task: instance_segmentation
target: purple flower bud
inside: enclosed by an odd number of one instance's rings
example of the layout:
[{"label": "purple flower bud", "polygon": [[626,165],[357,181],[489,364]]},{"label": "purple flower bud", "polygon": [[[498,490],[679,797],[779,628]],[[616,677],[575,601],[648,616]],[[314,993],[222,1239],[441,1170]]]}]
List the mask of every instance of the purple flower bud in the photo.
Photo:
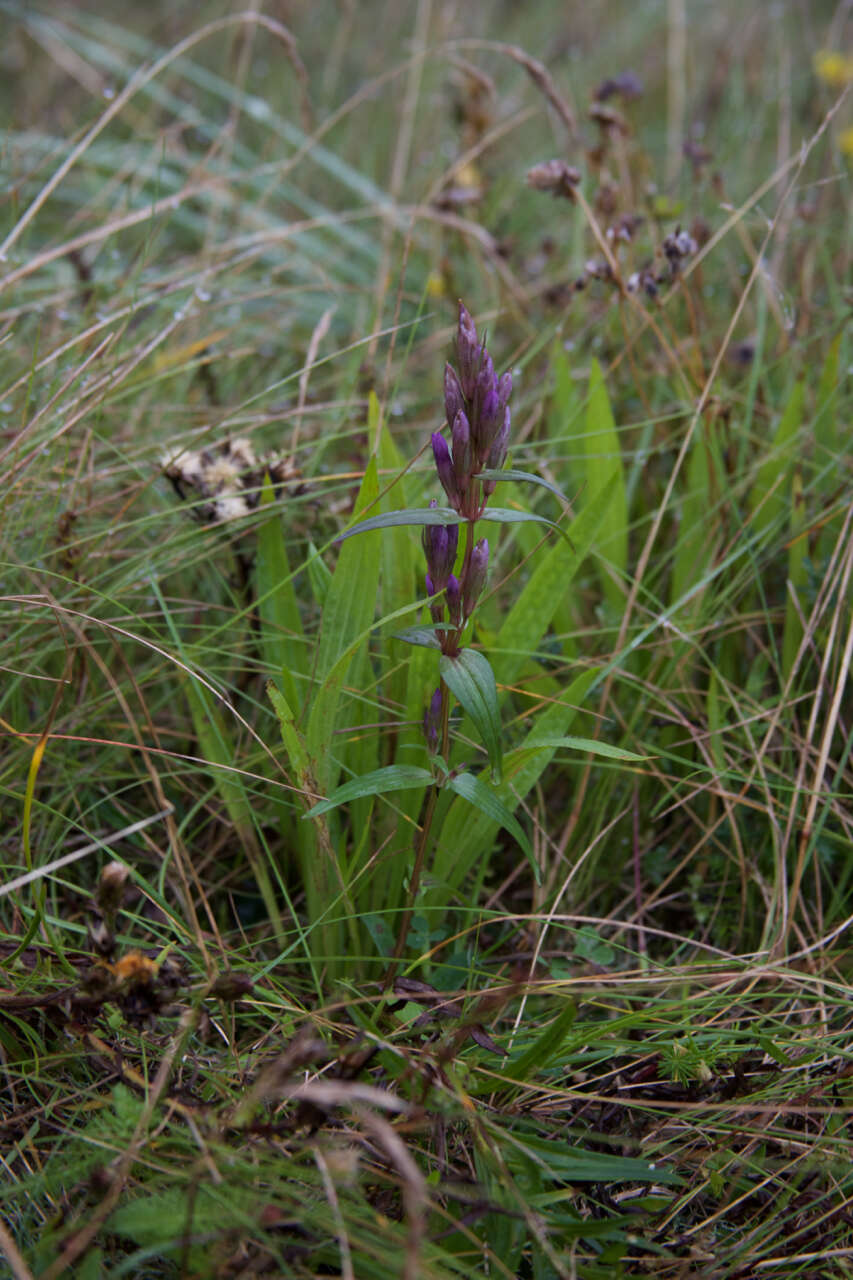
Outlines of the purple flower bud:
[{"label": "purple flower bud", "polygon": [[[453,567],[457,552],[459,531],[457,525],[429,525],[424,527],[422,535],[422,543],[428,567],[427,584],[430,595],[442,590]],[[432,509],[436,508],[436,503],[434,499],[429,503]]]},{"label": "purple flower bud", "polygon": [[466,396],[470,399],[480,362],[481,353],[474,321],[464,306],[460,301],[457,340],[457,351],[461,386]]},{"label": "purple flower bud", "polygon": [[423,719],[423,727],[428,749],[431,754],[435,754],[438,750],[441,721],[442,699],[441,688],[437,687],[432,695]]},{"label": "purple flower bud", "polygon": [[454,474],[458,488],[462,493],[467,489],[470,482],[472,469],[472,454],[469,423],[464,411],[459,411],[453,421],[452,428],[452,445]]},{"label": "purple flower bud", "polygon": [[460,626],[462,621],[462,590],[459,581],[455,575],[451,574],[448,579],[446,587],[446,597],[450,619],[454,626]]},{"label": "purple flower bud", "polygon": [[429,608],[431,617],[434,623],[444,622],[445,618],[445,603],[443,597],[437,595],[443,588],[437,587],[431,575],[427,572],[426,579],[426,585],[427,593],[430,598]]},{"label": "purple flower bud", "polygon": [[458,510],[460,503],[460,496],[454,473],[450,450],[443,436],[437,432],[432,434],[432,445],[435,463],[439,479],[446,493],[451,506]]},{"label": "purple flower bud", "polygon": [[499,400],[502,407],[507,405],[512,389],[512,376],[509,372],[505,372],[500,378],[497,385]]},{"label": "purple flower bud", "polygon": [[458,413],[465,411],[465,399],[458,376],[452,366],[448,362],[445,367],[444,388],[446,419],[449,425],[453,424]]},{"label": "purple flower bud", "polygon": [[[507,405],[504,410],[503,423],[492,444],[486,462],[486,468],[490,470],[501,470],[506,459],[510,430],[511,411]],[[483,490],[485,495],[489,496],[494,492],[497,482],[493,480],[483,480]]]},{"label": "purple flower bud", "polygon": [[472,613],[486,581],[489,555],[488,541],[484,538],[476,543],[472,552],[463,590],[463,613],[466,620]]},{"label": "purple flower bud", "polygon": [[502,419],[502,407],[498,384],[491,359],[485,352],[484,359],[476,380],[471,409],[471,430],[478,461],[483,464]]}]

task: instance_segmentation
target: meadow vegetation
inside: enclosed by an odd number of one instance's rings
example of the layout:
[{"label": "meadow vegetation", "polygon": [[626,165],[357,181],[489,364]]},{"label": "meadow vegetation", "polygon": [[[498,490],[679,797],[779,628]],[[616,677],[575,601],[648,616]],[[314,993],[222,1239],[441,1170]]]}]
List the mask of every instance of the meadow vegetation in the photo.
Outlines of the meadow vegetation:
[{"label": "meadow vegetation", "polygon": [[853,16],[844,2],[449,3],[67,4],[3,0],[0,306],[2,881],[0,885],[0,1256],[14,1278],[337,1276],[370,1280],[838,1277],[853,1275],[850,1001],[853,491],[849,442]]}]

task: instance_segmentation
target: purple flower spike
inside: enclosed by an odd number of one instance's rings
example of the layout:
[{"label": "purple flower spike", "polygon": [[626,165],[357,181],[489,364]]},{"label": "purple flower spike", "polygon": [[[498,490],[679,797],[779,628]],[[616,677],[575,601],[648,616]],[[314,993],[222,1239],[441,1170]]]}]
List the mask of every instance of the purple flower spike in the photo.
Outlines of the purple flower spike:
[{"label": "purple flower spike", "polygon": [[436,754],[438,750],[441,724],[442,694],[439,686],[432,695],[423,719],[423,727],[428,749],[431,754]]},{"label": "purple flower spike", "polygon": [[466,620],[472,614],[477,601],[485,584],[487,574],[489,555],[489,547],[488,542],[485,538],[479,540],[475,545],[472,553],[464,587],[463,598],[463,613]]},{"label": "purple flower spike", "polygon": [[451,505],[458,511],[460,503],[460,496],[454,473],[453,465],[450,450],[445,439],[439,432],[432,434],[432,445],[437,474]]}]

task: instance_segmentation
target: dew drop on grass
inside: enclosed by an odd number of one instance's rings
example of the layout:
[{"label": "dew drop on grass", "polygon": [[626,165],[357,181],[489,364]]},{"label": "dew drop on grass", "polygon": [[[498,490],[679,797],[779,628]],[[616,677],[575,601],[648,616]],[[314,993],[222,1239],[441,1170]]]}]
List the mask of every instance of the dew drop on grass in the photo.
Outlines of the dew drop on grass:
[{"label": "dew drop on grass", "polygon": [[252,117],[257,120],[268,120],[271,114],[270,108],[268,104],[265,100],[253,97],[248,99],[246,104],[247,110]]},{"label": "dew drop on grass", "polygon": [[106,100],[110,100],[114,99],[115,95],[115,88],[109,85],[104,87],[102,91],[102,95]]},{"label": "dew drop on grass", "polygon": [[195,297],[202,302],[206,302],[211,300],[212,294],[202,287],[197,287],[195,291]]}]

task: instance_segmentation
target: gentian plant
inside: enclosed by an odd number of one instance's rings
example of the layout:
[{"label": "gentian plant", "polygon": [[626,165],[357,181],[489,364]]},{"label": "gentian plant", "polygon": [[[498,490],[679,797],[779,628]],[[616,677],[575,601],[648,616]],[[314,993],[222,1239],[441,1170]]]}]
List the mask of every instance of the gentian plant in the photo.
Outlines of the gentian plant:
[{"label": "gentian plant", "polygon": [[[444,374],[444,405],[450,445],[441,430],[431,436],[432,455],[448,505],[441,506],[434,498],[427,508],[390,511],[362,520],[345,533],[343,538],[397,525],[421,525],[426,566],[425,583],[431,624],[396,633],[399,639],[439,650],[439,682],[429,699],[423,722],[430,767],[394,764],[350,780],[308,811],[307,818],[317,818],[341,804],[366,796],[423,787],[427,790],[416,837],[406,905],[398,933],[394,962],[402,955],[425,864],[439,795],[446,788],[479,810],[481,814],[511,832],[536,870],[527,835],[496,789],[502,770],[501,729],[497,685],[490,662],[481,651],[462,642],[488,577],[489,540],[476,534],[478,520],[512,523],[531,520],[558,528],[539,514],[488,507],[500,479],[522,479],[545,484],[538,476],[503,469],[510,440],[512,375],[497,376],[492,359],[467,309],[461,303],[455,341],[455,363],[447,363]],[[487,751],[491,782],[459,761],[451,766],[450,711],[454,699],[467,712]]]}]

